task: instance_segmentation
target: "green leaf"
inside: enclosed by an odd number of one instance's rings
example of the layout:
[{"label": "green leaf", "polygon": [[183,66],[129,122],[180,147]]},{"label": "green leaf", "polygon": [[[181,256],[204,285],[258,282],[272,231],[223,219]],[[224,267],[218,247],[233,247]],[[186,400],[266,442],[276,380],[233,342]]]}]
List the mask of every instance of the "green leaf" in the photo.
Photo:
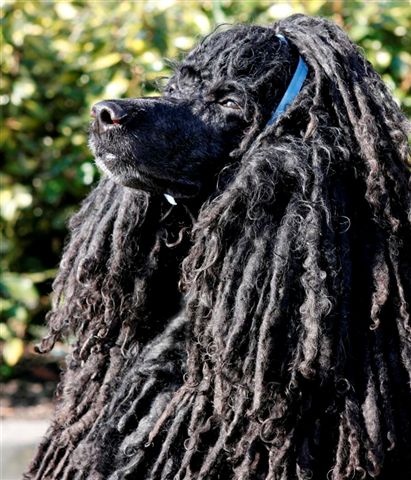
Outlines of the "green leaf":
[{"label": "green leaf", "polygon": [[38,304],[39,300],[39,295],[31,279],[22,274],[10,273],[4,273],[0,281],[0,286],[1,290],[5,290],[5,295],[21,303],[31,309],[35,308]]}]

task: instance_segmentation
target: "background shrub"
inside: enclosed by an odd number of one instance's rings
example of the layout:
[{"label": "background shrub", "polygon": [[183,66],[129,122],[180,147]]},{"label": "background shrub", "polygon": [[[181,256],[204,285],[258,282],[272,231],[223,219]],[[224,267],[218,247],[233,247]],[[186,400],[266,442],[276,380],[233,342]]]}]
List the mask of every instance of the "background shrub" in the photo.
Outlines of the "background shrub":
[{"label": "background shrub", "polygon": [[99,177],[86,144],[90,105],[102,98],[134,97],[157,94],[156,79],[164,79],[171,73],[169,58],[178,59],[204,35],[221,23],[250,22],[269,24],[280,17],[299,12],[329,17],[345,28],[353,40],[363,47],[367,57],[382,76],[406,112],[411,111],[411,100],[407,94],[411,85],[409,24],[411,10],[408,2],[333,1],[313,0],[285,2],[212,0],[194,1],[161,0],[155,1],[89,1],[67,2],[5,1],[1,12],[2,78],[0,97],[2,111],[1,146],[5,160],[1,176],[1,260],[2,278],[0,284],[2,320],[0,327],[0,339],[3,349],[2,375],[8,377],[14,374],[16,366],[44,331],[44,315],[49,306],[49,293],[66,233],[66,221]]}]

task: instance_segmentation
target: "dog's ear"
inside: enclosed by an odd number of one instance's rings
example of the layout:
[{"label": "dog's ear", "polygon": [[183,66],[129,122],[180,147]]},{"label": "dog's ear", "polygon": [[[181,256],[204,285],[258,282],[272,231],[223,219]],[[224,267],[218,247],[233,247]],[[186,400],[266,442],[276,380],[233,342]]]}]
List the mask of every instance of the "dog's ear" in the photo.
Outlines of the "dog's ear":
[{"label": "dog's ear", "polygon": [[[387,87],[357,47],[340,27],[324,19],[298,15],[278,22],[275,26],[275,31],[285,36],[297,49],[309,68],[309,77],[300,94],[296,100],[279,120],[274,130],[273,141],[291,131],[297,136],[302,135],[307,141],[329,151],[334,170],[350,170],[364,179],[367,199],[374,209],[392,225],[398,225],[398,215],[387,205],[387,181],[385,177],[394,178],[400,173],[404,176],[409,154],[408,134],[411,130],[409,122],[398,107]],[[397,186],[391,193],[404,207],[405,211],[409,211],[409,207],[404,204],[404,199],[409,197],[405,189],[401,187],[401,194],[396,194]]]},{"label": "dog's ear", "polygon": [[[68,333],[83,336],[77,339],[82,346],[87,339],[89,349],[98,338],[104,338],[120,316],[120,310],[125,308],[124,301],[126,296],[130,301],[139,291],[125,293],[123,282],[129,276],[134,279],[139,269],[149,268],[146,264],[148,257],[137,257],[133,245],[140,240],[139,249],[149,250],[154,238],[145,238],[145,219],[149,203],[149,195],[144,192],[125,188],[104,177],[85,200],[77,214],[72,217],[69,224],[70,237],[62,257],[58,274],[53,284],[53,309],[47,316],[49,332],[38,348],[39,352],[47,352],[53,348],[55,342]],[[152,213],[154,223],[157,216],[155,206]],[[100,332],[97,336],[88,334],[89,331]],[[122,322],[125,314],[121,314]],[[94,336],[96,340],[89,341]]]}]

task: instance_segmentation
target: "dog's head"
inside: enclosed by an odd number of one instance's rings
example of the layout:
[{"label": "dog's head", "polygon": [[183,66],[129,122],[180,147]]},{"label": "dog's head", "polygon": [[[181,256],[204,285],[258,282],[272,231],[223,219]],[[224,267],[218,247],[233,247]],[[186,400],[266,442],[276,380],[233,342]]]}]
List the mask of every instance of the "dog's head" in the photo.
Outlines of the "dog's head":
[{"label": "dog's head", "polygon": [[162,97],[115,100],[109,100],[97,103],[92,109],[93,120],[91,131],[90,145],[99,167],[116,182],[124,185],[157,193],[167,193],[177,198],[192,197],[215,186],[217,175],[226,164],[236,162],[249,142],[263,130],[286,88],[298,60],[298,54],[292,45],[278,37],[273,29],[256,26],[237,26],[225,31],[215,33],[208,37],[187,56],[168,83]]}]

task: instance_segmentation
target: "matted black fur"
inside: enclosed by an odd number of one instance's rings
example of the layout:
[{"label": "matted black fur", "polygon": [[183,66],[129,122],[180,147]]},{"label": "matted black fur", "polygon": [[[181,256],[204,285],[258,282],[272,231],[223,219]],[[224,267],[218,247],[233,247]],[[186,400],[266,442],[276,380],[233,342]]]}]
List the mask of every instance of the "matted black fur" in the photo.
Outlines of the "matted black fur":
[{"label": "matted black fur", "polygon": [[[39,349],[49,351],[57,340],[69,335],[74,343],[59,390],[56,414],[25,479],[162,479],[271,479],[411,479],[411,330],[409,312],[411,293],[411,215],[407,134],[409,126],[384,83],[341,29],[326,20],[296,15],[268,27],[242,25],[211,34],[180,64],[161,98],[104,102],[95,107],[90,143],[99,165],[107,173],[70,222],[71,233],[54,286],[54,307],[48,318],[50,333]],[[273,126],[265,126],[293,75],[300,54],[310,70],[299,96]],[[172,195],[178,204],[170,206],[162,194]]]}]

